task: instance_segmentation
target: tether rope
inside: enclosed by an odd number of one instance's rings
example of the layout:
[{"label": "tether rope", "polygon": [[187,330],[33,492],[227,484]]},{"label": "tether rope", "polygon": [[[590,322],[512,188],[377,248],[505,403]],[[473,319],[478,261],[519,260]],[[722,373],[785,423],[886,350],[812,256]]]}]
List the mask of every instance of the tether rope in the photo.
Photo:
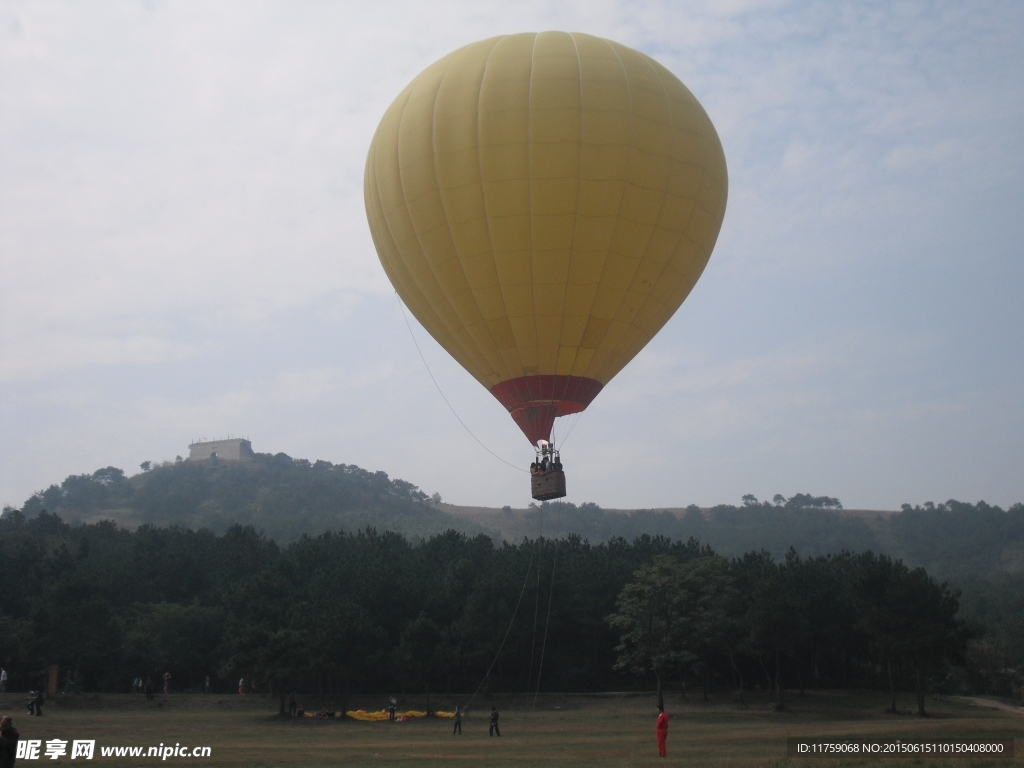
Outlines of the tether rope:
[{"label": "tether rope", "polygon": [[396,290],[396,295],[405,323],[419,355],[431,379],[442,398],[455,417],[471,437],[485,450],[501,462],[521,472],[528,473],[528,471],[506,460],[492,451],[474,434],[459,416],[443,392],[432,373],[413,332],[405,311],[404,305]]},{"label": "tether rope", "polygon": [[470,706],[479,693],[488,679],[491,672],[498,659],[509,636],[520,607],[529,579],[536,550],[534,549],[531,555],[526,574],[517,604],[510,621],[504,637],[492,661],[478,687],[463,708],[463,712],[468,711]]},{"label": "tether rope", "polygon": [[[535,601],[535,611],[531,644],[531,652],[528,673],[526,692],[528,695],[531,688],[533,663],[535,658],[537,629],[539,616],[539,594],[541,574],[541,569],[538,561]],[[539,530],[537,539],[535,543],[535,550],[539,552],[543,542],[543,507],[538,507]]]},{"label": "tether rope", "polygon": [[[549,598],[543,638],[538,670],[537,682],[531,709],[535,708],[540,689],[543,666],[545,655],[548,632],[552,607],[552,602],[559,543],[557,539],[553,541],[554,546],[551,581],[549,588]],[[560,509],[558,515],[560,521]],[[538,568],[538,579],[539,577],[539,566]]]}]

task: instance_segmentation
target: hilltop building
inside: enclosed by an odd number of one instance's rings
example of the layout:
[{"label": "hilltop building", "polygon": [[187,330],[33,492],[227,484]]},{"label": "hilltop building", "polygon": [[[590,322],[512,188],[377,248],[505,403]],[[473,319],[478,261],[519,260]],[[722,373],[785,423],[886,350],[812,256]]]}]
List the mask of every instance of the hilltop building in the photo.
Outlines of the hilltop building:
[{"label": "hilltop building", "polygon": [[245,439],[228,439],[212,441],[190,443],[189,461],[199,461],[215,459],[227,461],[244,461],[255,457],[250,441]]}]

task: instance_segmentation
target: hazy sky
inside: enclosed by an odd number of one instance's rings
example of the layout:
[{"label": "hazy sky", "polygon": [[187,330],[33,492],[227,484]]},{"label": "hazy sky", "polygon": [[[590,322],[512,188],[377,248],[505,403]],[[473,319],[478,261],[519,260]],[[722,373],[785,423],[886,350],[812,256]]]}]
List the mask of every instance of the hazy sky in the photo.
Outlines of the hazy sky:
[{"label": "hazy sky", "polygon": [[[495,34],[556,29],[601,35],[646,52],[679,76],[702,102],[721,135],[729,167],[730,199],[721,236],[707,269],[683,308],[580,418],[564,446],[570,499],[614,507],[701,505],[800,492],[838,496],[847,507],[883,508],[953,498],[1010,505],[1024,497],[1024,3],[548,2],[203,2],[0,3],[0,504],[18,505],[33,492],[70,474],[184,457],[192,439],[247,435],[255,450],[381,469],[456,503],[523,506],[529,501],[528,476],[494,459],[466,434],[430,381],[372,245],[361,195],[367,144],[385,108],[412,77],[452,49]],[[444,393],[480,440],[504,459],[525,467],[533,451],[503,408],[412,321],[415,335]]]}]

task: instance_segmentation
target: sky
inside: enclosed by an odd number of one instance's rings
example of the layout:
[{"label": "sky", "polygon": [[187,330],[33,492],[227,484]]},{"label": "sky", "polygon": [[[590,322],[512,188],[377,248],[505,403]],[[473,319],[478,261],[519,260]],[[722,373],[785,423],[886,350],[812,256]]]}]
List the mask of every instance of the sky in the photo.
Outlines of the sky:
[{"label": "sky", "polygon": [[739,503],[741,496],[807,493],[839,497],[847,508],[885,509],[952,498],[1010,506],[1024,498],[1024,3],[959,3],[707,2],[162,2],[3,2],[0,6],[0,504],[15,505],[64,477],[114,465],[133,475],[143,461],[175,460],[193,440],[246,436],[255,450],[382,470],[458,505],[527,505],[532,449],[502,407],[406,315],[379,264],[366,223],[362,179],[368,143],[388,104],[417,73],[453,49],[496,34],[549,30],[581,31],[615,40],[657,58],[696,94],[720,133],[729,167],[730,199],[718,244],[699,283],[676,315],[581,416],[558,420],[570,501],[629,508]]}]

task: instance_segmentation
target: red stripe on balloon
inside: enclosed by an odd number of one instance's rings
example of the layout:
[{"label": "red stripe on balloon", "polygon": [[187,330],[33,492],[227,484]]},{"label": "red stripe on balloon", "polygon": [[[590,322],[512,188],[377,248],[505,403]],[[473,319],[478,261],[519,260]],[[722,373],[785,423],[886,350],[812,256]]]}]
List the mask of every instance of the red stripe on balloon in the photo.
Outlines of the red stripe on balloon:
[{"label": "red stripe on balloon", "polygon": [[552,426],[556,417],[579,412],[585,409],[602,389],[603,385],[594,379],[572,376],[548,375],[544,376],[527,376],[505,381],[493,386],[490,391],[508,411],[532,444],[542,439],[549,440]]}]

